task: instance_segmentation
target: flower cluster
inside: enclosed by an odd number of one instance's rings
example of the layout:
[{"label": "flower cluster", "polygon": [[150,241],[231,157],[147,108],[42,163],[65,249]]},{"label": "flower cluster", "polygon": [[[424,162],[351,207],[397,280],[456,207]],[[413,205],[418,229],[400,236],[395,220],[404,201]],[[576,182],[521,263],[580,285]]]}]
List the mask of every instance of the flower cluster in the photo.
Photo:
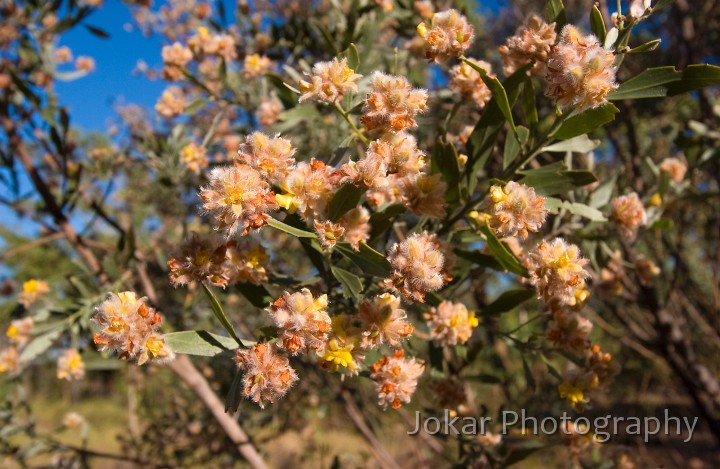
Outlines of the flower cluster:
[{"label": "flower cluster", "polygon": [[278,119],[283,109],[282,103],[276,99],[265,99],[258,107],[255,114],[258,123],[263,126],[269,126],[274,124]]},{"label": "flower cluster", "polygon": [[450,278],[448,273],[449,267],[443,247],[436,235],[425,232],[421,234],[414,234],[401,243],[396,243],[389,252],[388,259],[394,270],[392,277],[384,280],[381,285],[387,290],[400,293],[405,300],[423,302],[426,293],[440,289]]},{"label": "flower cluster", "polygon": [[437,401],[437,408],[456,409],[461,406],[467,404],[468,399],[465,382],[460,378],[454,375],[448,377],[431,381],[428,385],[428,389],[432,391]]},{"label": "flower cluster", "polygon": [[78,350],[70,348],[62,352],[57,361],[57,370],[56,375],[58,379],[64,379],[69,381],[82,379],[85,374],[85,364]]},{"label": "flower cluster", "polygon": [[128,291],[117,293],[110,293],[106,301],[97,306],[92,321],[99,326],[100,331],[94,335],[94,342],[101,351],[108,350],[114,350],[123,360],[136,360],[139,366],[150,360],[161,361],[170,360],[175,356],[165,342],[165,338],[156,330],[162,321],[160,314],[146,304],[144,298],[138,298],[134,292]]},{"label": "flower cluster", "polygon": [[515,36],[508,38],[505,45],[499,47],[504,67],[503,71],[506,76],[512,75],[517,70],[528,64],[534,63],[528,74],[541,75],[545,69],[545,64],[552,48],[556,41],[555,23],[548,24],[534,14],[528,19],[527,23],[518,30]]},{"label": "flower cluster", "polygon": [[163,117],[169,119],[180,115],[184,110],[187,104],[185,95],[180,87],[172,86],[168,86],[163,92],[155,106],[155,110]]},{"label": "flower cluster", "polygon": [[553,345],[563,348],[577,354],[581,354],[589,347],[590,343],[589,336],[593,327],[593,323],[578,312],[560,308],[555,308],[552,313],[553,318],[548,324],[546,331],[546,337]]},{"label": "flower cluster", "polygon": [[254,132],[246,137],[245,142],[240,145],[237,154],[238,160],[248,165],[261,173],[262,176],[272,183],[277,184],[281,181],[287,173],[289,169],[295,162],[294,156],[295,150],[290,141],[277,135],[272,137],[260,132]]},{"label": "flower cluster", "polygon": [[360,79],[362,75],[357,74],[353,69],[347,66],[347,60],[345,57],[339,62],[336,57],[333,61],[317,63],[313,67],[310,82],[300,81],[300,90],[302,94],[299,99],[302,102],[311,99],[332,103],[338,102],[349,92],[356,92],[358,89],[356,81]]},{"label": "flower cluster", "polygon": [[687,172],[687,164],[684,159],[675,157],[673,158],[666,158],[660,163],[659,168],[663,173],[668,174],[673,181],[677,183],[681,183],[684,179]]},{"label": "flower cluster", "polygon": [[235,359],[239,368],[244,371],[243,384],[243,395],[255,402],[263,409],[267,403],[274,403],[277,399],[282,398],[298,379],[296,372],[290,367],[288,358],[276,352],[274,344],[261,343],[255,345],[248,349],[241,349],[237,351]]},{"label": "flower cluster", "polygon": [[34,321],[32,317],[27,317],[11,321],[6,331],[6,335],[10,343],[20,349],[26,345],[30,339]]},{"label": "flower cluster", "polygon": [[591,393],[603,390],[607,388],[619,371],[617,363],[613,360],[612,355],[601,350],[599,345],[594,345],[586,351],[584,367],[581,369],[572,369],[567,372],[564,380],[559,387],[559,393],[561,398],[567,399],[574,409],[578,411],[582,411],[589,405],[591,398]]},{"label": "flower cluster", "polygon": [[614,65],[614,54],[610,50],[604,49],[594,35],[583,36],[578,29],[571,25],[567,25],[563,29],[558,43],[552,49],[547,61],[547,71],[545,77],[547,82],[546,95],[550,97],[562,108],[575,108],[579,110],[597,107],[606,102],[606,96],[617,87],[615,80],[616,69]]},{"label": "flower cluster", "polygon": [[198,58],[205,56],[215,56],[220,57],[227,61],[234,59],[237,55],[235,40],[230,36],[226,34],[211,34],[208,28],[204,27],[198,28],[197,33],[188,39],[188,46]]},{"label": "flower cluster", "polygon": [[490,187],[490,193],[485,202],[485,210],[490,216],[488,220],[493,231],[500,236],[517,236],[525,240],[528,236],[528,232],[537,232],[544,222],[548,212],[544,204],[546,199],[536,195],[534,188],[511,181],[502,188],[498,185]]},{"label": "flower cluster", "polygon": [[340,169],[341,173],[356,184],[368,187],[367,199],[371,204],[376,206],[386,202],[401,202],[416,214],[438,218],[445,215],[445,194],[447,187],[439,175],[426,175],[426,168],[425,153],[418,149],[416,139],[411,135],[404,132],[388,133],[370,143],[365,156],[359,160],[343,165]]},{"label": "flower cluster", "polygon": [[361,347],[366,349],[375,348],[382,344],[387,344],[392,347],[398,347],[402,341],[411,335],[415,328],[407,320],[407,314],[400,306],[400,299],[393,295],[387,293],[375,296],[372,300],[367,300],[360,303],[358,317],[362,324],[362,338]]},{"label": "flower cluster", "polygon": [[584,281],[590,274],[583,268],[589,261],[580,257],[579,249],[574,244],[567,244],[562,238],[556,238],[551,242],[543,241],[534,249],[529,252],[525,262],[530,274],[530,280],[537,290],[540,297],[550,306],[567,304],[572,305],[577,302],[576,293],[584,289]]},{"label": "flower cluster", "polygon": [[248,79],[251,79],[267,73],[272,67],[272,62],[268,57],[257,54],[252,54],[245,57],[243,71],[243,76]]},{"label": "flower cluster", "polygon": [[474,27],[468,22],[467,18],[454,9],[450,9],[439,13],[435,13],[432,17],[430,27],[424,23],[420,23],[417,28],[419,34],[425,41],[425,53],[428,60],[436,62],[447,59],[453,56],[461,56],[470,45],[474,37]]},{"label": "flower cluster", "polygon": [[409,403],[417,387],[417,381],[424,370],[424,365],[420,363],[413,358],[405,358],[403,350],[396,350],[392,356],[385,356],[373,364],[372,369],[371,377],[375,382],[379,400],[379,404],[385,409],[389,407],[396,409],[400,408],[403,403]]},{"label": "flower cluster", "polygon": [[633,192],[625,196],[619,197],[613,201],[612,217],[611,218],[615,225],[622,239],[627,242],[631,243],[636,239],[639,228],[647,223],[647,216],[642,202],[639,198],[637,193]]},{"label": "flower cluster", "polygon": [[308,162],[304,161],[300,162],[289,171],[287,177],[280,182],[280,188],[286,193],[275,196],[280,206],[292,212],[296,211],[307,220],[313,219],[317,215],[323,216],[326,212],[329,202],[340,184],[341,178],[340,172],[319,160],[313,159]]},{"label": "flower cluster", "polygon": [[473,328],[478,326],[478,320],[475,316],[475,312],[469,312],[464,304],[460,303],[454,303],[446,300],[442,302],[436,307],[432,307],[429,312],[425,316],[431,337],[437,345],[444,346],[452,346],[466,343],[470,338],[472,334]]},{"label": "flower cluster", "polygon": [[30,340],[34,322],[33,318],[28,316],[24,318],[13,320],[8,327],[5,334],[11,344],[0,351],[0,374],[9,374],[14,373],[20,369],[20,353]]},{"label": "flower cluster", "polygon": [[[464,62],[453,67],[450,71],[450,79],[449,88],[460,95],[476,104],[482,109],[492,96],[492,92],[485,84],[480,73],[468,63]],[[483,61],[479,61],[471,60],[474,64],[485,71],[488,75],[492,75],[492,67],[490,63]]]},{"label": "flower cluster", "polygon": [[315,299],[309,289],[305,288],[298,292],[291,294],[285,291],[267,310],[279,332],[278,346],[290,354],[308,353],[312,349],[321,354],[331,328],[331,321],[327,311],[328,302],[327,295],[322,295]]},{"label": "flower cluster", "polygon": [[333,372],[337,372],[341,371],[350,376],[357,375],[360,370],[360,364],[365,359],[364,350],[359,346],[362,339],[362,330],[353,324],[354,320],[351,316],[345,314],[341,314],[332,317],[332,328],[326,344],[324,353],[320,360],[320,364]]},{"label": "flower cluster", "polygon": [[265,269],[268,259],[264,249],[261,245],[245,240],[242,244],[235,241],[219,244],[209,239],[200,238],[197,234],[192,234],[179,248],[177,253],[168,263],[170,280],[176,286],[189,284],[194,282],[207,283],[224,288],[230,284],[241,281],[257,284],[267,279],[267,274]]},{"label": "flower cluster", "polygon": [[28,308],[34,303],[43,295],[47,294],[50,291],[47,283],[45,280],[31,279],[23,283],[23,288],[18,297],[18,302],[26,308]]},{"label": "flower cluster", "polygon": [[188,170],[194,173],[199,174],[202,170],[206,168],[209,164],[205,148],[194,143],[190,143],[182,148],[180,152],[180,160],[187,166]]},{"label": "flower cluster", "polygon": [[239,228],[243,236],[252,228],[257,229],[265,225],[269,216],[266,212],[278,208],[274,194],[260,172],[250,166],[243,164],[236,164],[232,166],[213,168],[209,175],[209,185],[201,189],[199,196],[203,201],[202,209],[204,213],[213,214],[215,230],[227,230],[227,237],[232,236]]},{"label": "flower cluster", "polygon": [[178,42],[176,42],[171,45],[165,46],[162,49],[162,58],[164,66],[163,71],[163,77],[168,80],[173,81],[181,80],[183,77],[183,69],[193,58],[193,53],[189,48]]},{"label": "flower cluster", "polygon": [[427,109],[427,102],[428,96],[426,91],[421,89],[413,89],[410,83],[405,77],[388,75],[380,72],[375,72],[372,76],[372,90],[366,99],[362,109],[363,115],[360,120],[369,130],[378,129],[387,132],[399,132],[416,126],[415,116]]}]

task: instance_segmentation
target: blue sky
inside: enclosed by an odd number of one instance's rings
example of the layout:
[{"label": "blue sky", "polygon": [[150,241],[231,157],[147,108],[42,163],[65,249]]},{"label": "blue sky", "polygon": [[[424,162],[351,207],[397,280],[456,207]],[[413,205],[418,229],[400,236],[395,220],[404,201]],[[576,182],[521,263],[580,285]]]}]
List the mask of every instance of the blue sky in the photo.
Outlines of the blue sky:
[{"label": "blue sky", "polygon": [[136,67],[138,59],[142,59],[150,65],[157,65],[161,63],[160,53],[163,44],[159,37],[146,37],[134,27],[131,32],[125,31],[125,25],[133,23],[129,8],[117,0],[107,0],[103,6],[88,17],[84,22],[101,28],[111,35],[109,39],[98,38],[82,27],[77,27],[62,35],[60,45],[66,45],[72,49],[74,57],[81,55],[90,55],[96,60],[96,70],[88,76],[72,82],[57,82],[56,89],[60,97],[60,102],[70,107],[70,115],[74,120],[74,124],[86,130],[104,130],[106,119],[114,115],[113,107],[116,102],[135,103],[149,105],[155,102],[165,86],[160,80],[153,81],[139,75],[133,76],[132,72]]}]

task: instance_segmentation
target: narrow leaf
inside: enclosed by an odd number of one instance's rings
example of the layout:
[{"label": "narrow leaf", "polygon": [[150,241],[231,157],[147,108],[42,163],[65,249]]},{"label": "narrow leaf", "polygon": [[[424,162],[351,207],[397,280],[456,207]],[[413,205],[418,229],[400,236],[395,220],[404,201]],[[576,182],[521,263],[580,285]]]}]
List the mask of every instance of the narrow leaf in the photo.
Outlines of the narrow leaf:
[{"label": "narrow leaf", "polygon": [[330,202],[328,210],[328,216],[331,221],[336,222],[347,212],[357,207],[365,190],[357,187],[353,184],[346,184],[337,191]]},{"label": "narrow leaf", "polygon": [[486,236],[488,248],[489,248],[497,260],[505,270],[516,274],[520,276],[527,277],[528,273],[517,257],[497,238],[488,225],[481,226],[482,233]]},{"label": "narrow leaf", "polygon": [[364,243],[360,243],[359,247],[359,251],[355,251],[349,243],[337,243],[335,247],[336,251],[340,253],[360,268],[362,272],[382,278],[388,278],[392,272],[392,267],[387,258]]},{"label": "narrow leaf", "polygon": [[316,234],[308,231],[303,230],[293,227],[278,220],[273,218],[269,218],[267,222],[268,226],[272,227],[285,232],[299,238],[316,238]]},{"label": "narrow leaf", "polygon": [[569,152],[586,153],[591,151],[600,145],[600,140],[592,140],[587,137],[588,136],[584,134],[568,140],[544,147],[541,151],[546,152],[553,152],[564,153]]},{"label": "narrow leaf", "polygon": [[574,214],[588,219],[592,221],[601,222],[607,221],[604,215],[597,209],[581,203],[565,201],[555,198],[550,197],[545,199],[545,206],[553,213],[557,213],[561,208],[565,209]]},{"label": "narrow leaf", "polygon": [[481,309],[481,314],[484,316],[495,315],[510,311],[527,301],[537,296],[536,291],[523,288],[524,289],[512,289],[501,294],[497,299],[487,306]]},{"label": "narrow leaf", "polygon": [[607,31],[602,14],[596,5],[591,9],[590,19],[591,29],[594,35],[597,36],[600,41],[600,43],[604,43]]},{"label": "narrow leaf", "polygon": [[363,285],[361,280],[358,276],[346,270],[332,265],[331,269],[334,276],[343,286],[343,292],[345,297],[348,298],[359,299],[361,293],[363,289]]},{"label": "narrow leaf", "polygon": [[[238,348],[238,344],[231,338],[215,334],[202,330],[193,330],[168,333],[165,337],[168,346],[176,353],[192,355],[212,357],[226,351],[234,350]],[[249,346],[252,342],[244,341],[243,346]]]},{"label": "narrow leaf", "polygon": [[203,282],[201,284],[209,300],[211,308],[214,314],[223,327],[238,344],[242,345],[242,341],[237,335],[224,312],[222,307],[213,293]]},{"label": "narrow leaf", "polygon": [[567,140],[590,132],[614,120],[615,116],[619,111],[612,103],[607,103],[596,108],[587,110],[577,115],[568,118],[561,126],[551,137],[561,140]]}]

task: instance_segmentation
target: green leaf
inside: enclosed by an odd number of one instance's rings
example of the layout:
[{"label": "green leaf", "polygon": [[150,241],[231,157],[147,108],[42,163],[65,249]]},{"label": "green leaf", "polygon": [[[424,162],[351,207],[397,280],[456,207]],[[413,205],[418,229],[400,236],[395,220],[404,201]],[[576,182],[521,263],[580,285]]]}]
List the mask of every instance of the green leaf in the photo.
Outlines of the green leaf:
[{"label": "green leaf", "polygon": [[559,33],[567,22],[567,18],[564,6],[562,0],[549,0],[546,6],[545,11],[545,16],[548,23],[556,23],[556,31]]},{"label": "green leaf", "polygon": [[336,243],[335,250],[340,253],[360,268],[362,272],[382,278],[388,278],[391,274],[393,270],[388,260],[380,253],[376,251],[364,243],[359,243],[359,251],[355,251],[349,243]]},{"label": "green leaf", "polygon": [[267,225],[277,229],[299,238],[316,238],[316,234],[308,231],[303,230],[293,227],[278,220],[273,218],[267,220]]},{"label": "green leaf", "polygon": [[501,294],[497,299],[487,306],[481,309],[480,313],[484,316],[495,315],[510,311],[514,309],[523,303],[537,296],[536,292],[534,290],[524,289],[512,289]]},{"label": "green leaf", "polygon": [[674,95],[699,89],[705,87],[720,84],[720,67],[706,64],[695,64],[689,66],[683,71],[678,71],[673,67],[661,67],[648,69],[622,84],[613,92],[608,95],[607,99],[612,101],[630,99],[655,98]]},{"label": "green leaf", "polygon": [[478,72],[486,86],[491,90],[493,96],[496,100],[497,105],[505,119],[509,124],[514,133],[516,133],[516,129],[512,114],[512,107],[505,89],[500,81],[496,77],[492,77],[487,74],[487,71],[470,60],[466,60],[465,63]]},{"label": "green leaf", "polygon": [[241,282],[234,285],[234,289],[239,292],[254,306],[260,308],[266,308],[273,300],[273,298],[268,291],[263,285],[256,285],[244,282]]},{"label": "green leaf", "polygon": [[522,357],[523,367],[525,378],[528,388],[534,391],[536,387],[536,382],[531,370],[524,355]]},{"label": "green leaf", "polygon": [[612,196],[614,190],[617,177],[617,173],[610,178],[602,182],[588,197],[588,206],[598,209],[608,204]]},{"label": "green leaf", "polygon": [[660,0],[654,5],[653,6],[653,12],[656,12],[673,4],[675,0]]},{"label": "green leaf", "polygon": [[185,109],[184,113],[188,115],[194,115],[204,107],[210,101],[207,99],[198,97],[191,102]]},{"label": "green leaf", "polygon": [[565,209],[574,214],[588,219],[592,221],[601,222],[607,221],[604,215],[597,209],[581,203],[565,201],[555,198],[549,197],[545,199],[545,206],[553,213],[557,213],[561,208]]},{"label": "green leaf", "polygon": [[358,300],[363,289],[363,285],[361,280],[358,276],[346,270],[332,265],[331,269],[334,276],[343,286],[343,293],[346,298],[351,298]]},{"label": "green leaf", "polygon": [[587,110],[577,115],[569,117],[551,137],[561,140],[567,140],[590,132],[614,120],[615,116],[619,111],[612,103],[606,103],[596,108]]},{"label": "green leaf", "polygon": [[357,207],[366,189],[359,188],[353,184],[346,184],[337,191],[330,202],[328,210],[328,216],[331,221],[336,222],[347,212]]},{"label": "green leaf", "polygon": [[238,369],[236,372],[225,400],[225,412],[229,413],[237,411],[239,405],[243,398],[243,378],[244,372]]},{"label": "green leaf", "polygon": [[370,237],[372,239],[384,233],[392,224],[395,218],[406,211],[406,207],[402,204],[394,204],[388,206],[381,211],[372,214],[369,221],[372,228],[371,230]]},{"label": "green leaf", "polygon": [[460,168],[457,151],[452,143],[444,143],[439,141],[432,147],[431,158],[431,163],[432,171],[441,174],[447,186],[446,200],[450,203],[457,201],[459,197],[459,190]]},{"label": "green leaf", "polygon": [[520,152],[522,146],[524,146],[529,137],[530,131],[526,127],[518,126],[517,129],[517,134],[509,133],[506,138],[503,154],[503,170],[507,169],[514,161]]},{"label": "green leaf", "polygon": [[223,327],[237,343],[242,345],[243,342],[237,335],[224,312],[222,307],[213,293],[204,282],[201,284],[209,300],[211,308],[214,314]]},{"label": "green leaf", "polygon": [[629,50],[627,53],[632,54],[650,52],[655,50],[661,44],[662,40],[660,39],[657,39],[650,41]]},{"label": "green leaf", "polygon": [[588,138],[586,134],[585,134],[547,146],[541,149],[542,152],[553,152],[564,153],[569,152],[586,153],[591,151],[600,145],[600,140],[592,140]]},{"label": "green leaf", "polygon": [[591,29],[594,35],[598,37],[600,44],[604,43],[607,32],[606,28],[602,14],[596,5],[591,9],[590,19]]},{"label": "green leaf", "polygon": [[523,97],[521,103],[522,109],[529,126],[533,126],[539,122],[536,101],[535,91],[532,79],[528,76],[525,80],[523,87]]},{"label": "green leaf", "polygon": [[517,257],[495,236],[490,227],[486,224],[480,228],[487,240],[488,247],[491,251],[500,265],[507,271],[514,273],[520,276],[527,277],[528,273]]},{"label": "green leaf", "polygon": [[[211,357],[226,351],[234,350],[238,348],[238,343],[231,338],[215,334],[202,330],[193,330],[168,333],[165,337],[167,344],[175,353]],[[249,341],[243,341],[243,346],[249,346],[253,343]]]},{"label": "green leaf", "polygon": [[[496,143],[498,134],[504,125],[505,119],[497,103],[497,99],[493,96],[486,106],[481,116],[469,138],[467,146],[468,156],[467,168],[475,169],[483,166],[492,153]],[[527,72],[532,64],[527,64],[519,69],[503,82],[510,106],[514,105],[518,98],[520,87],[527,78]],[[469,177],[474,177],[475,171],[465,171]]]},{"label": "green leaf", "polygon": [[546,196],[565,193],[597,181],[597,179],[592,172],[584,170],[568,170],[566,165],[562,161],[536,169],[524,171],[518,171],[518,173],[525,176],[518,182],[534,187],[538,194]]},{"label": "green leaf", "polygon": [[353,43],[349,44],[351,45],[340,55],[347,58],[347,63],[348,67],[356,71],[360,65],[360,57],[359,52],[357,46]]},{"label": "green leaf", "polygon": [[61,335],[64,330],[61,326],[34,338],[30,343],[23,348],[19,358],[20,364],[24,365],[30,362],[47,351]]},{"label": "green leaf", "polygon": [[281,100],[285,108],[288,109],[294,107],[297,103],[297,98],[295,94],[285,84],[283,80],[280,76],[268,72],[265,76],[268,81],[274,86],[278,96]]},{"label": "green leaf", "polygon": [[505,270],[501,264],[493,257],[489,255],[476,251],[470,251],[459,249],[455,249],[454,251],[457,256],[472,262],[473,263],[481,266],[490,268],[497,271],[503,271]]}]

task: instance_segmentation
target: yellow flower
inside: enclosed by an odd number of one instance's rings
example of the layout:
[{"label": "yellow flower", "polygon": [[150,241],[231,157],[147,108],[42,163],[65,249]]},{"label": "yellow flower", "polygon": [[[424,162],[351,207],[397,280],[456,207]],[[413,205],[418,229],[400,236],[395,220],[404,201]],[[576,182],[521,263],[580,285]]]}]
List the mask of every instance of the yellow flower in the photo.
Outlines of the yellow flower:
[{"label": "yellow flower", "polygon": [[566,381],[559,386],[559,393],[561,398],[566,399],[572,404],[584,403],[584,390],[580,387],[576,385]]},{"label": "yellow flower", "polygon": [[275,197],[277,203],[280,207],[284,208],[290,212],[290,213],[294,213],[297,209],[299,205],[296,197],[291,194],[276,194]]},{"label": "yellow flower", "polygon": [[662,203],[662,198],[659,193],[655,193],[648,201],[648,205],[656,207],[656,206],[660,206]]},{"label": "yellow flower", "polygon": [[353,366],[354,362],[351,352],[353,346],[351,345],[339,346],[337,339],[331,339],[326,346],[325,353],[323,357],[324,360],[338,366],[342,366],[346,368]]}]

